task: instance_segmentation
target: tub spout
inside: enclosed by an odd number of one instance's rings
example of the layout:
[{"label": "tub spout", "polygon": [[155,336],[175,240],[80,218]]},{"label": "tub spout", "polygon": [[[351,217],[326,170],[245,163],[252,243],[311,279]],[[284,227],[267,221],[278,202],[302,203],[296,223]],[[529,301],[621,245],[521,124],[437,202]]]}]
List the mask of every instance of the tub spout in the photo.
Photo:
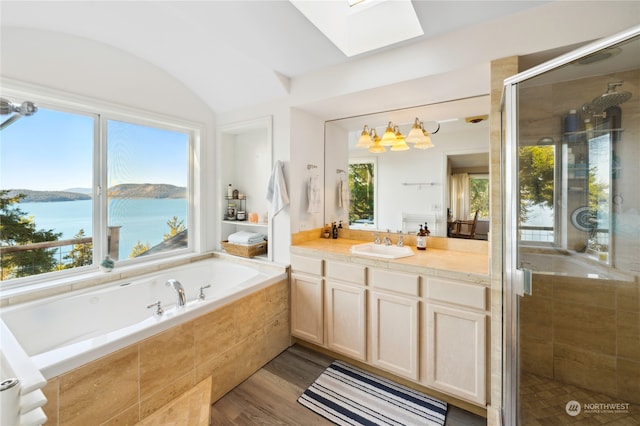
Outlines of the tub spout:
[{"label": "tub spout", "polygon": [[178,281],[174,279],[169,279],[166,283],[167,286],[171,286],[177,293],[177,306],[180,307],[184,307],[186,304],[186,297],[184,289],[181,283]]}]

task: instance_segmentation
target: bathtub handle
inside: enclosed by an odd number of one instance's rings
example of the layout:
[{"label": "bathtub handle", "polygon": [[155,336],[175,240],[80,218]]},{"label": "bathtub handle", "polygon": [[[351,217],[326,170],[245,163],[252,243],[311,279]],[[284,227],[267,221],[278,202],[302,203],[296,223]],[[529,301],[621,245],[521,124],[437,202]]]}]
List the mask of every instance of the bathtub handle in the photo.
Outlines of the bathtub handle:
[{"label": "bathtub handle", "polygon": [[154,316],[159,316],[163,315],[164,311],[162,308],[161,303],[159,300],[147,306],[147,309],[151,309],[155,307],[156,309],[155,313],[154,311]]},{"label": "bathtub handle", "polygon": [[201,300],[205,300],[205,295],[203,291],[203,290],[211,287],[211,285],[209,283],[208,285],[202,286],[201,285],[200,290],[199,299]]}]

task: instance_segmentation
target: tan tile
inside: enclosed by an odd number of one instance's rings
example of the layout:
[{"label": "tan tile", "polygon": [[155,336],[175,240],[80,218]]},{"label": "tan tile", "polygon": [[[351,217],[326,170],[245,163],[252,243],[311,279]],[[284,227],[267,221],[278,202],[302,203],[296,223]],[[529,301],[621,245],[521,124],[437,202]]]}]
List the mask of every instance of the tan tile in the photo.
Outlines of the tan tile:
[{"label": "tan tile", "polygon": [[[640,362],[621,359],[618,359],[617,378],[617,391],[616,395],[624,401],[620,402],[628,402],[638,404],[640,404]],[[640,409],[637,408],[640,415]]]},{"label": "tan tile", "polygon": [[525,296],[520,301],[519,309],[520,321],[520,339],[523,340],[531,339],[544,340],[551,342],[553,329],[552,322],[553,319],[552,310],[553,303],[551,298],[536,296]]},{"label": "tan tile", "polygon": [[617,314],[617,356],[640,362],[640,312],[618,311]]},{"label": "tan tile", "polygon": [[211,398],[212,403],[216,401],[241,382],[236,379],[236,364],[238,353],[237,346],[224,353],[197,366],[196,371],[196,381],[201,381],[210,376],[212,377]]},{"label": "tan tile", "polygon": [[554,301],[571,302],[569,303],[580,304],[586,306],[597,306],[607,308],[614,309],[616,305],[615,287],[607,283],[600,280],[593,280],[575,277],[555,277],[553,291]]},{"label": "tan tile", "polygon": [[155,392],[167,382],[173,382],[194,369],[195,360],[193,320],[146,339],[139,344],[140,352],[140,398],[144,399]]},{"label": "tan tile", "polygon": [[618,310],[622,310],[634,312],[640,312],[640,285],[636,283],[628,284],[619,284],[616,289],[616,302]]},{"label": "tan tile", "polygon": [[262,363],[265,364],[283,351],[291,345],[291,341],[289,317],[289,311],[284,311],[270,321],[265,327],[265,346],[262,358]]},{"label": "tan tile", "polygon": [[566,345],[554,344],[554,373],[556,379],[568,383],[574,384],[581,387],[610,395],[614,395],[616,390],[616,358],[612,356],[595,353],[579,349],[574,346]]},{"label": "tan tile", "polygon": [[195,371],[194,370],[172,382],[165,382],[162,387],[156,388],[147,398],[141,399],[140,406],[140,418],[144,418],[150,415],[171,401],[193,388],[196,384],[195,375]]},{"label": "tan tile", "polygon": [[235,347],[236,356],[234,361],[236,372],[236,379],[240,382],[246,379],[263,365],[264,344],[265,334],[263,328],[249,336]]},{"label": "tan tile", "polygon": [[533,373],[542,376],[552,378],[553,376],[553,344],[550,340],[546,341],[534,339],[527,339],[520,342],[520,356],[519,358],[522,371]]},{"label": "tan tile", "polygon": [[60,376],[59,413],[59,424],[84,426],[90,424],[100,424],[137,403],[138,393],[138,354],[137,347],[133,346],[121,350]]},{"label": "tan tile", "polygon": [[59,379],[56,377],[48,380],[46,386],[42,390],[44,394],[47,399],[47,403],[44,405],[43,410],[48,419],[47,424],[53,426],[58,425],[58,411],[59,389]]},{"label": "tan tile", "polygon": [[234,312],[236,304],[230,304],[219,308],[208,314],[202,316],[194,320],[194,333],[196,364],[197,365],[202,363],[209,359],[214,358],[227,350],[235,344],[236,338]]},{"label": "tan tile", "polygon": [[137,403],[128,409],[103,423],[99,426],[132,426],[137,424],[140,418],[140,407],[138,403]]},{"label": "tan tile", "polygon": [[554,302],[553,308],[554,334],[554,343],[570,345],[574,347],[604,354],[615,355],[616,347],[616,333],[615,310],[598,307],[588,307],[578,304],[558,302]]},{"label": "tan tile", "polygon": [[237,309],[234,310],[236,329],[236,341],[237,343],[243,340],[248,336],[252,334],[257,330],[262,330],[265,323],[265,306],[266,302],[265,295],[265,290],[260,290],[242,298],[237,304]]},{"label": "tan tile", "polygon": [[289,288],[287,280],[284,280],[265,289],[266,314],[265,318],[267,322],[274,318],[275,316],[279,316],[282,312],[289,312]]},{"label": "tan tile", "polygon": [[549,275],[537,274],[532,274],[532,289],[533,297],[544,297],[549,298],[553,296],[553,277]]}]

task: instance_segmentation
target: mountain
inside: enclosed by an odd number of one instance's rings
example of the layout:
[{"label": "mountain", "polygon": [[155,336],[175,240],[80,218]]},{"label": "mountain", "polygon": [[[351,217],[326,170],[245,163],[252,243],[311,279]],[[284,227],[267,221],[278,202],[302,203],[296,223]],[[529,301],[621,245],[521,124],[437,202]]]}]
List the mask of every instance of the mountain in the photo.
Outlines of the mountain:
[{"label": "mountain", "polygon": [[[108,196],[112,198],[155,199],[174,199],[187,198],[186,188],[167,184],[119,184],[108,189]],[[91,189],[81,188],[71,188],[64,191],[41,191],[22,189],[13,189],[9,190],[9,196],[14,196],[18,194],[24,194],[27,196],[20,201],[23,202],[52,202],[67,201],[88,200],[92,198]]]},{"label": "mountain", "polygon": [[91,195],[93,191],[92,188],[87,188],[78,187],[74,188],[70,188],[63,190],[66,192],[70,192],[84,194]]},{"label": "mountain", "polygon": [[9,191],[9,196],[15,196],[19,194],[23,194],[26,196],[20,201],[24,203],[33,202],[43,202],[66,201],[90,200],[92,196],[85,194],[81,194],[76,192],[62,191],[41,191],[21,189],[13,189]]},{"label": "mountain", "polygon": [[149,198],[162,199],[169,198],[171,199],[186,198],[186,188],[167,184],[121,184],[109,188],[108,195],[109,197],[118,198]]}]

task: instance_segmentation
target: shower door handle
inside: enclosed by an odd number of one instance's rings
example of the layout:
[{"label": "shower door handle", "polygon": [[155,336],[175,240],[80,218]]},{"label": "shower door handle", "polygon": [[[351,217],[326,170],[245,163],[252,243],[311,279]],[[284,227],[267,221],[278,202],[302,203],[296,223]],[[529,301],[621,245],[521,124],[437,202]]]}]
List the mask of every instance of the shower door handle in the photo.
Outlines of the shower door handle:
[{"label": "shower door handle", "polygon": [[515,268],[515,287],[516,293],[520,296],[528,295],[532,295],[532,271],[528,269],[524,268]]}]

